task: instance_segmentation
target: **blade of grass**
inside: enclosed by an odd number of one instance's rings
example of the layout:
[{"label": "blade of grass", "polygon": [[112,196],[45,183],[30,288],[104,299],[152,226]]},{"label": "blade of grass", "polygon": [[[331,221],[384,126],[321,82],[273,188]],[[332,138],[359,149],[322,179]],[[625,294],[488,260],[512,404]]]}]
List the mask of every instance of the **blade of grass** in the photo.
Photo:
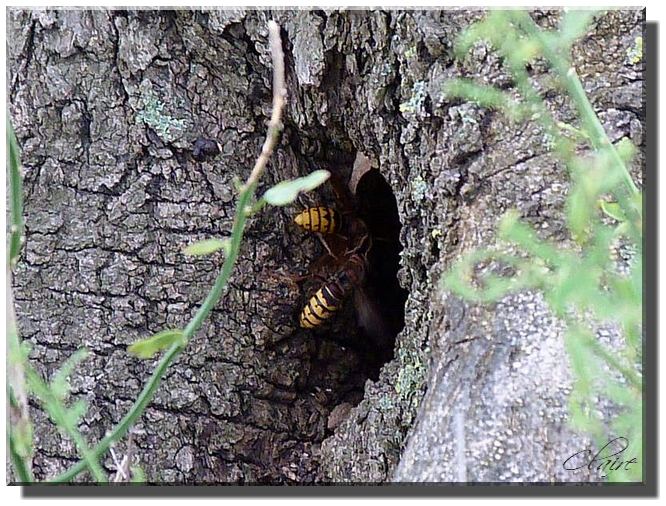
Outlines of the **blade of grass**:
[{"label": "blade of grass", "polygon": [[11,222],[10,227],[9,252],[8,258],[10,267],[12,267],[16,264],[23,241],[24,224],[23,211],[22,188],[22,182],[20,170],[20,158],[19,151],[14,131],[8,116],[7,117],[7,144],[10,191],[10,218]]}]

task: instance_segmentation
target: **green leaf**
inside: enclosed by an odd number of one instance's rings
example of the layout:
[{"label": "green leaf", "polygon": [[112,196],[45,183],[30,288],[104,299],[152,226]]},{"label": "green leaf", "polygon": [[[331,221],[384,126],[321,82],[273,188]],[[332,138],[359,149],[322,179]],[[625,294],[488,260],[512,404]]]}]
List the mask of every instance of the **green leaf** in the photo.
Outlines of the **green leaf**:
[{"label": "green leaf", "polygon": [[563,16],[560,25],[561,43],[564,45],[569,45],[581,36],[585,34],[591,21],[596,13],[596,11],[590,10],[583,11],[581,10],[567,10]]},{"label": "green leaf", "polygon": [[223,249],[225,255],[228,254],[230,247],[230,240],[226,238],[224,239],[207,239],[195,242],[183,249],[183,254],[191,256],[202,256],[209,255]]},{"label": "green leaf", "polygon": [[520,215],[517,210],[513,209],[506,212],[500,220],[498,227],[499,238],[519,246],[529,253],[545,261],[552,262],[557,262],[561,256],[556,249],[546,242],[539,240],[532,227],[528,226],[520,221]]},{"label": "green leaf", "polygon": [[131,483],[146,483],[146,478],[145,473],[141,467],[136,465],[130,467],[131,479]]},{"label": "green leaf", "polygon": [[[481,85],[477,84],[471,79],[458,78],[446,81],[442,86],[442,90],[446,97],[453,98],[460,98],[474,102],[480,106],[503,111],[513,120],[517,120],[527,115],[527,111],[523,104],[516,101],[509,93],[489,85]],[[401,103],[400,109],[403,113],[403,108]]]},{"label": "green leaf", "polygon": [[629,163],[635,156],[637,152],[637,148],[631,141],[628,137],[624,137],[615,144],[615,148],[617,153],[624,163]]},{"label": "green leaf", "polygon": [[150,337],[134,343],[127,348],[129,352],[142,359],[148,359],[158,352],[168,348],[175,343],[183,344],[183,331],[178,329],[171,330],[164,330]]},{"label": "green leaf", "polygon": [[50,391],[48,386],[40,374],[31,367],[26,367],[25,373],[26,379],[26,386],[28,390],[37,397],[41,399],[46,399],[50,395]]},{"label": "green leaf", "polygon": [[590,223],[591,215],[591,210],[589,204],[588,195],[584,188],[580,186],[575,186],[568,199],[566,208],[567,214],[567,221],[573,237],[579,244],[583,242],[588,235],[588,227]]},{"label": "green leaf", "polygon": [[462,257],[443,278],[443,287],[460,296],[475,302],[495,302],[508,293],[517,291],[529,287],[532,281],[525,275],[506,276],[493,274],[487,270],[483,273],[477,271],[477,267],[493,262],[497,263],[497,267],[508,267],[519,272],[525,263],[523,259],[491,249],[479,249]]},{"label": "green leaf", "polygon": [[492,34],[492,31],[488,29],[488,17],[486,20],[475,23],[471,25],[460,33],[456,39],[454,46],[454,53],[458,59],[462,59],[475,43],[484,39],[488,39],[488,34]]},{"label": "green leaf", "polygon": [[243,186],[243,182],[239,176],[235,174],[232,178],[232,182],[233,186],[237,193],[241,193]]},{"label": "green leaf", "polygon": [[68,358],[54,375],[50,383],[50,389],[55,396],[60,399],[64,399],[69,394],[69,384],[68,379],[77,365],[86,358],[88,353],[87,349],[83,348],[78,350]]},{"label": "green leaf", "polygon": [[330,177],[330,173],[325,170],[317,170],[307,176],[287,181],[280,182],[265,192],[262,198],[269,204],[276,206],[283,206],[292,203],[297,197],[300,192],[309,191],[321,185]]},{"label": "green leaf", "polygon": [[574,138],[580,141],[590,141],[590,136],[584,130],[574,127],[574,126],[564,122],[559,121],[555,123],[560,129],[569,133],[573,135]]},{"label": "green leaf", "polygon": [[619,204],[615,202],[609,202],[601,200],[600,199],[599,204],[603,212],[608,216],[620,222],[626,221],[626,216],[624,212]]},{"label": "green leaf", "polygon": [[70,425],[74,427],[78,426],[80,420],[85,414],[87,410],[87,404],[85,400],[79,399],[66,411],[66,416]]},{"label": "green leaf", "polygon": [[513,54],[513,58],[518,61],[521,61],[527,63],[533,60],[538,56],[540,56],[540,51],[541,47],[536,40],[525,39],[527,40],[522,40],[520,44],[518,44],[516,50]]}]

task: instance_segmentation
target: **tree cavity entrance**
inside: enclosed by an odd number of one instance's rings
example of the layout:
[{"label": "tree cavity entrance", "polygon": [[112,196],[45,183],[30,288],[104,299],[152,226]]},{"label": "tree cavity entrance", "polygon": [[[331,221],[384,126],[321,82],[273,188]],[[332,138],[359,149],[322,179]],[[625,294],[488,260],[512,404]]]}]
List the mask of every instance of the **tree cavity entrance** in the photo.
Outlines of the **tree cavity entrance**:
[{"label": "tree cavity entrance", "polygon": [[[324,376],[330,376],[332,370],[338,378],[333,394],[337,401],[355,405],[363,398],[363,389],[367,379],[377,380],[382,366],[393,358],[396,336],[404,326],[404,311],[408,292],[400,287],[397,277],[402,247],[399,240],[401,227],[396,200],[390,186],[379,170],[371,169],[359,179],[354,192],[354,215],[365,223],[372,243],[367,253],[367,268],[364,282],[354,290],[353,295],[346,299],[343,307],[323,325],[313,330],[315,335],[320,338],[320,356],[325,357]],[[325,343],[337,343],[338,346],[329,346]]]},{"label": "tree cavity entrance", "polygon": [[[393,359],[396,337],[406,324],[404,311],[408,292],[400,287],[397,276],[402,248],[400,241],[401,226],[396,199],[391,187],[378,169],[370,169],[363,173],[352,189],[353,211],[340,206],[339,197],[335,196],[333,185],[326,185],[310,205],[332,206],[339,210],[342,221],[358,217],[364,224],[371,241],[367,254],[367,267],[364,282],[357,286],[344,300],[341,307],[321,324],[305,330],[299,335],[312,346],[305,388],[312,393],[320,406],[327,412],[326,434],[333,433],[349,414],[349,410],[363,399],[367,379],[378,380],[382,366]],[[351,163],[332,163],[329,157],[328,164],[321,164],[332,172],[332,177],[346,185],[350,174],[339,167],[350,167]],[[305,283],[302,302],[298,309],[299,314],[323,283],[321,279],[313,279]],[[341,235],[349,233],[343,224]]]},{"label": "tree cavity entrance", "polygon": [[368,296],[378,307],[383,320],[383,336],[379,338],[376,331],[361,329],[361,334],[365,334],[366,342],[370,347],[366,350],[368,365],[368,377],[374,380],[378,378],[381,367],[393,358],[396,336],[404,326],[404,311],[408,292],[400,287],[397,276],[402,248],[400,241],[401,226],[396,199],[390,185],[376,168],[365,173],[358,182],[356,189],[356,198],[359,216],[367,225],[372,241],[372,246],[368,254],[369,266],[367,284]]}]

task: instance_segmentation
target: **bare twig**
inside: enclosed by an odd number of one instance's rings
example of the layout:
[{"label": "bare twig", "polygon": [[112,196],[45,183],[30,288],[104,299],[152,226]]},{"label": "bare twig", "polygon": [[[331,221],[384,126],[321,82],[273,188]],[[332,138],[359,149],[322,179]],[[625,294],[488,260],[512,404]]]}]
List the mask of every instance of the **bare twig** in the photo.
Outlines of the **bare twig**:
[{"label": "bare twig", "polygon": [[278,140],[281,127],[281,121],[282,111],[286,103],[287,92],[285,82],[284,56],[282,46],[279,27],[275,21],[271,20],[268,24],[269,38],[273,67],[273,102],[271,118],[268,124],[268,132],[260,154],[256,161],[251,173],[242,190],[246,190],[256,183],[265,169],[267,163]]},{"label": "bare twig", "polygon": [[112,446],[109,450],[114,465],[116,469],[116,473],[111,480],[112,482],[116,483],[126,481],[128,477],[125,473],[124,469],[126,460],[126,455],[120,462],[113,447]]},{"label": "bare twig", "polygon": [[130,430],[128,435],[126,447],[126,452],[123,458],[119,461],[114,451],[113,447],[110,448],[110,452],[116,469],[116,473],[111,481],[115,483],[124,482],[129,482],[131,478],[130,466],[133,454],[133,438],[134,430]]}]

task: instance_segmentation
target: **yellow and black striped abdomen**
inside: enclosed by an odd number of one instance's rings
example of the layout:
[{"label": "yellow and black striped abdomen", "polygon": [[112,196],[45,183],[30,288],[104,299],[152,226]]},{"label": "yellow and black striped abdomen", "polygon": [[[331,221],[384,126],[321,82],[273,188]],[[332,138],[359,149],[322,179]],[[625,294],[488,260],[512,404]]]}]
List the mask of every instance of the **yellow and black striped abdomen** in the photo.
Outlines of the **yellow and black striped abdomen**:
[{"label": "yellow and black striped abdomen", "polygon": [[304,328],[313,328],[319,325],[325,320],[329,318],[339,307],[339,302],[328,287],[324,286],[317,291],[310,299],[300,315],[300,326]]},{"label": "yellow and black striped abdomen", "polygon": [[332,234],[340,230],[341,222],[339,213],[335,210],[328,207],[319,206],[306,209],[297,215],[294,220],[296,224],[305,229],[314,232],[319,232],[325,234]]}]

